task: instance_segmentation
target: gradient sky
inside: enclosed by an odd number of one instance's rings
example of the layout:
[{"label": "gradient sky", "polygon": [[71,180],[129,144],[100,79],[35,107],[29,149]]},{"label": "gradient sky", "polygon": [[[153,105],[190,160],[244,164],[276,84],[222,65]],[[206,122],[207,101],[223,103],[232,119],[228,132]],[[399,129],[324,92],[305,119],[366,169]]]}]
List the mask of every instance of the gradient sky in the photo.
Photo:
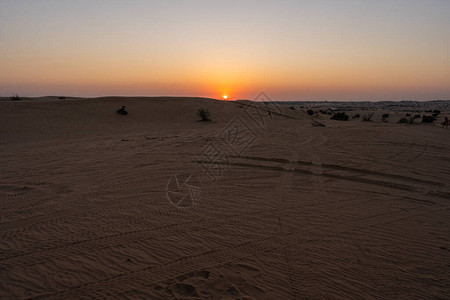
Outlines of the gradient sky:
[{"label": "gradient sky", "polygon": [[231,99],[253,99],[261,90],[277,100],[419,100],[450,99],[450,0],[347,0],[312,1],[290,0],[266,1],[230,0],[226,1],[198,0],[187,1],[113,0],[0,0],[0,95],[5,97],[17,93],[24,96],[57,95],[90,96],[113,95],[168,95],[200,96],[220,98],[227,93]]}]

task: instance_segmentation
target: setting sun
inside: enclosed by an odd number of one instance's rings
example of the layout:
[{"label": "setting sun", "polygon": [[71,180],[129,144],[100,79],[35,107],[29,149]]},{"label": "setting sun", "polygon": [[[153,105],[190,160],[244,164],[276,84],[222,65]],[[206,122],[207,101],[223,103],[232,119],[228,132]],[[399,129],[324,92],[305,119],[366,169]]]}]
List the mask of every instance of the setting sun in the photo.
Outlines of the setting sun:
[{"label": "setting sun", "polygon": [[227,100],[228,98],[227,94],[226,96],[225,94],[223,97],[224,100]]}]

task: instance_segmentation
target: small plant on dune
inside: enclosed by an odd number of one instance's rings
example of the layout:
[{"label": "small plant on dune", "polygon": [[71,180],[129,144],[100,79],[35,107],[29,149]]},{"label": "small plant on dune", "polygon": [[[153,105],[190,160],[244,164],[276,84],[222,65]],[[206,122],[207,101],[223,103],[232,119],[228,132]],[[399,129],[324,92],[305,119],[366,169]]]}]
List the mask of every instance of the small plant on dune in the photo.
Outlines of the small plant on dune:
[{"label": "small plant on dune", "polygon": [[12,100],[20,100],[20,96],[19,98],[18,94],[16,94],[12,96],[11,99]]},{"label": "small plant on dune", "polygon": [[389,118],[389,114],[387,113],[386,113],[382,115],[382,120],[383,122],[387,122],[388,120],[387,119]]},{"label": "small plant on dune", "polygon": [[366,115],[365,113],[363,116],[362,121],[366,121],[367,122],[372,121],[372,120],[374,113],[370,113]]},{"label": "small plant on dune", "polygon": [[407,118],[408,117],[412,115],[410,113],[406,113]]},{"label": "small plant on dune", "polygon": [[397,122],[400,124],[405,124],[410,123],[410,119],[406,118],[407,117],[403,117]]},{"label": "small plant on dune", "polygon": [[199,108],[197,112],[197,116],[200,117],[201,121],[205,122],[210,121],[211,121],[210,116],[210,114],[208,110],[203,108]]},{"label": "small plant on dune", "polygon": [[334,114],[333,114],[331,118],[329,118],[335,120],[348,121],[349,117],[345,112],[338,112]]},{"label": "small plant on dune", "polygon": [[355,119],[360,118],[360,114],[358,113],[354,115],[353,114],[352,119]]},{"label": "small plant on dune", "polygon": [[314,113],[315,112],[311,109],[308,109],[307,112],[308,115],[312,116]]},{"label": "small plant on dune", "polygon": [[404,117],[403,117],[396,123],[403,124],[414,124],[415,118],[413,117],[408,117],[410,118]]},{"label": "small plant on dune", "polygon": [[429,116],[423,115],[422,119],[422,123],[433,123],[436,119],[435,117],[431,116]]},{"label": "small plant on dune", "polygon": [[440,111],[441,110],[436,110],[438,109],[434,110],[432,115],[435,119],[438,115],[439,117]]},{"label": "small plant on dune", "polygon": [[416,114],[415,116],[414,114],[414,119],[418,119],[422,117],[421,116],[420,114]]}]

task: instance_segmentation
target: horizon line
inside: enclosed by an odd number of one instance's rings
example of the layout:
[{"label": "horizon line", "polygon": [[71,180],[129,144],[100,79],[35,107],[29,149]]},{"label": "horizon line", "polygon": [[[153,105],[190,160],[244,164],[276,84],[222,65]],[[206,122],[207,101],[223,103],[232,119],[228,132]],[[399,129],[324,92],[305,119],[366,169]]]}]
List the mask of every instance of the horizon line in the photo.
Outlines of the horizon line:
[{"label": "horizon line", "polygon": [[[24,99],[53,98],[61,98],[88,99],[111,98],[190,98],[205,99],[221,101],[228,102],[241,101],[264,102],[429,102],[450,101],[450,99],[417,100],[400,99],[396,100],[318,100],[285,100],[287,99],[279,100],[269,99],[266,101],[261,101],[253,99],[227,99],[227,100],[215,98],[200,96],[180,96],[160,95],[156,96],[140,95],[114,95],[92,96],[82,96],[60,95],[47,95],[43,96],[26,96],[20,97]],[[14,95],[12,96],[0,96],[0,99],[11,99]],[[12,100],[15,101],[21,101],[19,100]]]}]

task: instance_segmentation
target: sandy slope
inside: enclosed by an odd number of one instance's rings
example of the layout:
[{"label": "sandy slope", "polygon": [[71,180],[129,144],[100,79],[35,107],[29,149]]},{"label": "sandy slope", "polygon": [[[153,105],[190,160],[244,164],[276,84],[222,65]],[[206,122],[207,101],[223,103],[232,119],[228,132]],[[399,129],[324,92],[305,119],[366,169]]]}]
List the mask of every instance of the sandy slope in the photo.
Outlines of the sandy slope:
[{"label": "sandy slope", "polygon": [[[379,299],[446,298],[450,293],[450,173],[449,130],[430,125],[402,126],[394,123],[319,120],[327,127],[312,127],[310,118],[303,112],[283,107],[269,118],[265,109],[260,118],[254,109],[243,104],[202,99],[109,99],[0,101],[0,208],[0,298],[113,298],[242,299],[355,298]],[[214,123],[195,122],[195,111],[202,106],[211,110]],[[125,118],[114,113],[123,104],[131,113]],[[181,185],[192,174],[190,185],[173,186],[175,174]],[[213,177],[207,175],[202,167],[209,168]]]}]

